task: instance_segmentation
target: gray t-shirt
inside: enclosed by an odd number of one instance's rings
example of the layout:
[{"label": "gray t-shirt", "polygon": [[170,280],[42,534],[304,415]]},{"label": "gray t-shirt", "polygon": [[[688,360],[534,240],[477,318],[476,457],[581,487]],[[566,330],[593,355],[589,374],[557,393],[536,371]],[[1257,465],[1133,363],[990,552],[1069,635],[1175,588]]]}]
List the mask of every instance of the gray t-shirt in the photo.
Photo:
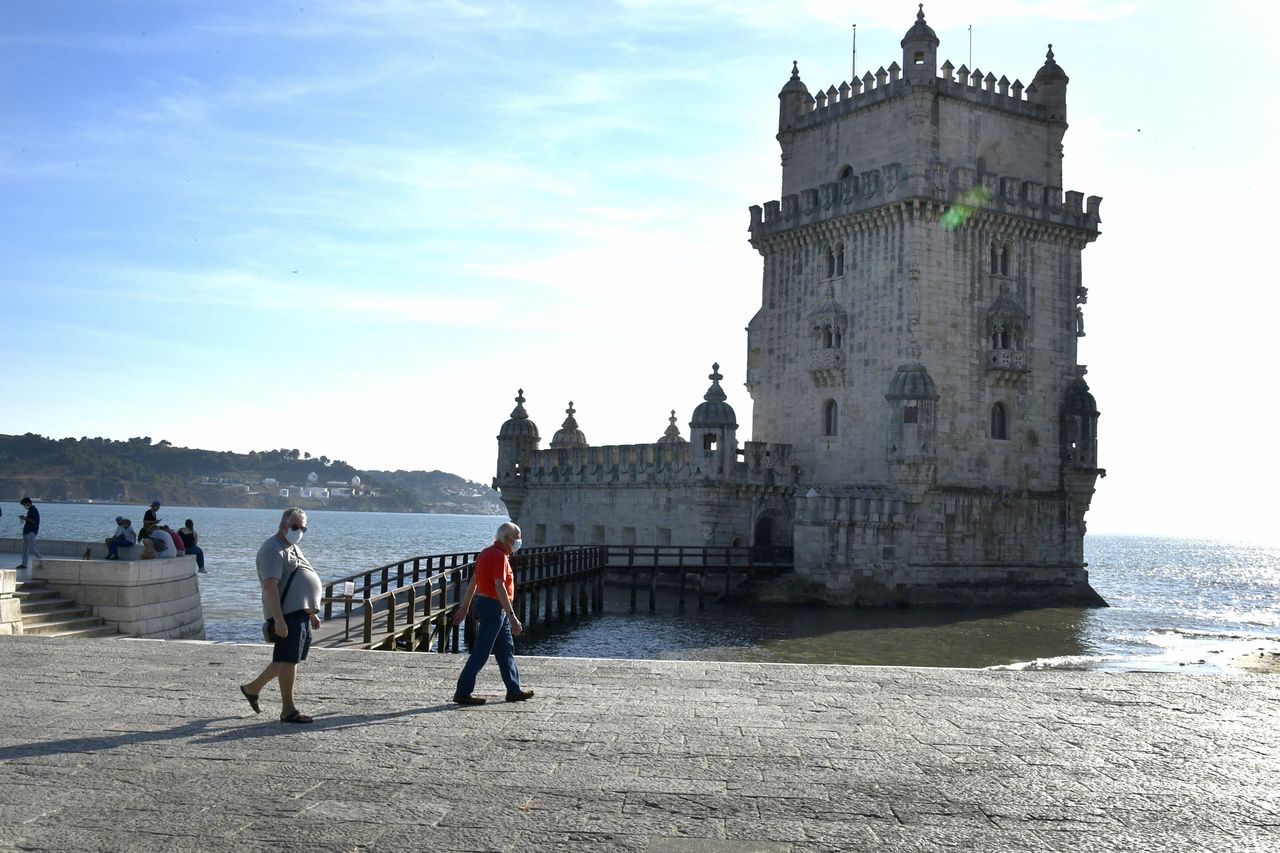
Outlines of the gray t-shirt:
[{"label": "gray t-shirt", "polygon": [[[282,605],[282,612],[286,614],[299,610],[319,612],[324,589],[321,580],[298,547],[285,544],[276,535],[272,535],[259,549],[256,559],[257,574],[261,582],[274,577],[277,581],[276,597],[285,587],[293,570],[297,570]],[[264,617],[270,618],[272,614],[267,599],[267,592],[264,588],[263,595]]]}]

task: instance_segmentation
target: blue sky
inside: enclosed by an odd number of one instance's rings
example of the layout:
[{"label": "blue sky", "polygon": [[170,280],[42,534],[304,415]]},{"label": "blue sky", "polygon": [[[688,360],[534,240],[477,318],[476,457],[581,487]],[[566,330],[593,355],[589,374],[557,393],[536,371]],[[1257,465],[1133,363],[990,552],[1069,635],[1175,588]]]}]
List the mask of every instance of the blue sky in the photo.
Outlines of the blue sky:
[{"label": "blue sky", "polygon": [[[747,207],[778,197],[777,95],[795,59],[813,92],[850,76],[850,24],[857,23],[859,74],[897,60],[915,3],[594,1],[589,3],[369,2],[0,2],[0,286],[4,292],[0,431],[64,436],[151,437],[181,445],[237,450],[295,447],[367,468],[438,468],[486,482],[492,476],[496,432],[523,386],[531,414],[549,439],[573,399],[585,435],[595,444],[655,441],[674,407],[683,431],[716,360],[745,427],[745,325],[759,305],[760,260],[746,241]],[[1103,196],[1103,236],[1085,252],[1086,326],[1080,354],[1101,410],[1100,457],[1107,469],[1090,516],[1091,531],[1278,539],[1269,488],[1279,472],[1271,446],[1276,298],[1269,256],[1278,186],[1273,60],[1255,34],[1276,32],[1280,15],[1270,3],[976,1],[925,5],[945,58],[1030,82],[1049,42],[1070,78],[1065,187]]]}]

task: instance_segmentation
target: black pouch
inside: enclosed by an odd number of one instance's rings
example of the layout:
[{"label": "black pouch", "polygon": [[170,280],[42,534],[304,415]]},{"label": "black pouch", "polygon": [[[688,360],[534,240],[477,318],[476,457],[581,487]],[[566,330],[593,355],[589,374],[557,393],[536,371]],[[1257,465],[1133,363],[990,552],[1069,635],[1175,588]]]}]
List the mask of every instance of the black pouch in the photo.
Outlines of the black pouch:
[{"label": "black pouch", "polygon": [[268,618],[262,625],[262,634],[264,642],[273,644],[276,640],[274,629],[274,618]]}]

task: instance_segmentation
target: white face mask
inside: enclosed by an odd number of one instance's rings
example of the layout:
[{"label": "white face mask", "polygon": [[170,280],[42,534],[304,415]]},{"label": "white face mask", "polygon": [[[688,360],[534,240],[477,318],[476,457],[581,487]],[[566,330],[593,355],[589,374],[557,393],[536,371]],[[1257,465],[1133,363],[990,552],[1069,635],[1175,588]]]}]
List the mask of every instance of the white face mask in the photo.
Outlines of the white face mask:
[{"label": "white face mask", "polygon": [[522,539],[518,538],[513,541],[512,545],[512,549],[513,553],[519,550],[522,546]]},{"label": "white face mask", "polygon": [[287,530],[285,533],[286,540],[291,544],[295,544],[300,541],[303,535],[303,531],[299,530]]}]

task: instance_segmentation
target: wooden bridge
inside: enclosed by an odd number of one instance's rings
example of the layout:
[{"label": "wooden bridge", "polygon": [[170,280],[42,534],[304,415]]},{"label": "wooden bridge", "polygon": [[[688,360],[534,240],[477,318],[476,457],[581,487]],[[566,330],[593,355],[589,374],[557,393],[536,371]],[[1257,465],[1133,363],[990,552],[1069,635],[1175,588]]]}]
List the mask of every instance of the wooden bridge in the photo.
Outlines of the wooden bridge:
[{"label": "wooden bridge", "polygon": [[[604,609],[605,579],[630,583],[629,608],[636,611],[638,592],[642,584],[648,589],[648,610],[656,610],[658,583],[678,589],[678,606],[683,610],[691,585],[696,591],[699,608],[704,607],[707,595],[719,589],[722,575],[723,594],[730,594],[736,584],[792,571],[790,548],[594,545],[590,546],[552,546],[522,549],[510,558],[516,583],[515,610],[526,631],[535,631],[540,623],[587,615]],[[384,650],[460,652],[460,635],[470,642],[475,621],[468,617],[463,634],[452,622],[473,570],[479,551],[412,557],[332,581],[325,586],[324,622],[316,634],[316,645]]]}]

